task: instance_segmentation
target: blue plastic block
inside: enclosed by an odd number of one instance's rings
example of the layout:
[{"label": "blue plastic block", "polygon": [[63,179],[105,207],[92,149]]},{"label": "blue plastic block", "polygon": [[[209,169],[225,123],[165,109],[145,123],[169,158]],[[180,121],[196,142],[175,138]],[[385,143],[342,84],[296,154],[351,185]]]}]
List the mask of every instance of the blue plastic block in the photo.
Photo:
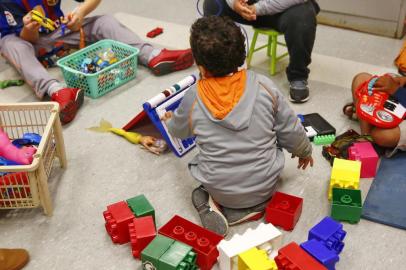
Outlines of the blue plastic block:
[{"label": "blue plastic block", "polygon": [[299,246],[303,249],[309,254],[330,270],[335,270],[335,265],[339,260],[339,256],[333,251],[329,249],[325,246],[323,242],[318,241],[314,239],[308,241],[303,243]]},{"label": "blue plastic block", "polygon": [[340,254],[344,247],[343,241],[347,233],[343,229],[343,225],[329,217],[326,217],[316,225],[309,231],[308,240],[315,239],[319,241],[322,241],[327,248],[334,251],[336,254]]}]

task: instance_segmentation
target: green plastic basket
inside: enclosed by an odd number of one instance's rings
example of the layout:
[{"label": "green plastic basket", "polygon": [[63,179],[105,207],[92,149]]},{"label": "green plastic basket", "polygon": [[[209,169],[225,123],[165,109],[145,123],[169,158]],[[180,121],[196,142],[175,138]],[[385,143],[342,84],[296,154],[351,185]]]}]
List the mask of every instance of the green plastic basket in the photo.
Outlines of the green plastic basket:
[{"label": "green plastic basket", "polygon": [[[125,83],[135,78],[137,70],[137,58],[139,51],[138,49],[123,43],[117,41],[105,39],[91,45],[81,50],[59,60],[57,64],[61,69],[65,80],[68,87],[79,88],[85,91],[86,96],[93,98],[97,98],[115,89]],[[113,50],[118,60],[117,62],[103,69],[96,73],[91,74],[83,73],[80,68],[82,63],[85,58],[89,58],[93,59],[100,51],[110,48]]]}]

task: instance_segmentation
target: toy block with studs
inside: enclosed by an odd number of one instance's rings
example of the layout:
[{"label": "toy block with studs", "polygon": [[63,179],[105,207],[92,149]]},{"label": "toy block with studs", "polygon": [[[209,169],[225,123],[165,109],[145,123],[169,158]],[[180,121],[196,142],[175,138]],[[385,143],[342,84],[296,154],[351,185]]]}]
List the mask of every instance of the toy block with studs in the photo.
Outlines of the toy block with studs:
[{"label": "toy block with studs", "polygon": [[266,212],[265,221],[268,223],[272,223],[273,225],[282,227],[285,230],[289,231],[293,230],[300,217],[302,211],[303,199],[298,197],[287,194],[280,192],[275,192],[271,200],[266,207]]},{"label": "toy block with studs", "polygon": [[238,255],[238,270],[278,270],[275,261],[269,258],[267,253],[263,250],[259,249],[255,247],[242,253]]},{"label": "toy block with studs", "polygon": [[107,206],[107,210],[103,212],[103,214],[105,221],[105,227],[113,242],[117,244],[123,244],[128,243],[130,239],[129,234],[128,225],[133,221],[134,217],[133,213],[128,206],[126,202],[122,201],[117,203]]},{"label": "toy block with studs", "polygon": [[136,217],[141,217],[151,215],[155,222],[155,213],[154,209],[150,203],[147,199],[143,194],[142,194],[127,200],[127,203],[130,209],[132,210]]},{"label": "toy block with studs", "polygon": [[328,194],[328,199],[331,200],[332,196],[332,188],[335,187],[350,189],[359,189],[359,184],[361,168],[361,162],[358,161],[346,160],[338,158],[334,158],[333,167],[331,172],[331,176],[329,189]]},{"label": "toy block with studs", "polygon": [[361,162],[361,169],[360,178],[370,178],[375,177],[377,169],[377,165],[379,160],[379,157],[374,148],[370,142],[357,142],[352,145],[348,150],[348,156],[350,160],[357,160]]},{"label": "toy block with studs", "polygon": [[321,242],[315,239],[312,239],[301,244],[300,247],[304,250],[319,262],[324,265],[327,269],[331,270],[335,270],[335,266],[339,259],[338,255],[333,251],[329,249]]},{"label": "toy block with studs", "polygon": [[275,257],[275,261],[278,267],[278,270],[328,270],[326,268],[310,255],[305,252],[297,243],[293,242],[287,245],[280,249],[277,256]]},{"label": "toy block with studs", "polygon": [[334,142],[336,138],[334,134],[330,134],[328,135],[318,135],[314,137],[313,141],[315,145],[328,145]]},{"label": "toy block with studs", "polygon": [[140,258],[141,253],[144,248],[154,239],[156,235],[156,231],[154,223],[152,216],[146,216],[144,217],[134,218],[132,222],[128,225],[131,245],[132,253],[135,258]]},{"label": "toy block with studs", "polygon": [[277,253],[278,248],[281,247],[282,241],[282,235],[280,231],[271,224],[267,224],[261,223],[257,228],[253,229],[249,228],[241,235],[237,234],[233,236],[230,240],[223,240],[219,243],[218,247],[219,253],[219,266],[221,270],[238,270],[238,255],[250,249],[257,247],[258,249],[266,251],[266,252],[270,258],[274,257]]},{"label": "toy block with studs", "polygon": [[308,239],[309,240],[315,239],[319,241],[322,241],[327,248],[335,252],[336,254],[340,254],[344,247],[343,241],[347,233],[343,229],[343,225],[329,217],[326,217],[309,230]]},{"label": "toy block with studs", "polygon": [[339,221],[346,221],[350,223],[358,223],[361,217],[362,210],[362,206],[361,191],[357,189],[354,190],[350,189],[333,188],[332,202],[331,213],[331,217]]},{"label": "toy block with studs", "polygon": [[219,252],[217,248],[218,243],[224,238],[217,234],[191,222],[179,216],[176,215],[159,229],[159,234],[172,238],[176,240],[184,243],[191,246],[197,254],[197,265],[199,265],[200,269],[205,270],[211,269],[216,262],[219,255]]}]

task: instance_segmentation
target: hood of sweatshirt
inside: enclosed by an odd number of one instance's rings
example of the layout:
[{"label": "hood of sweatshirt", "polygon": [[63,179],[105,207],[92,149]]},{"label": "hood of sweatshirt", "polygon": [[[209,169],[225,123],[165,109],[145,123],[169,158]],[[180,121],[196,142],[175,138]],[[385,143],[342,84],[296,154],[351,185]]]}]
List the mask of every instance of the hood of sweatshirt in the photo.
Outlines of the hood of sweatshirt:
[{"label": "hood of sweatshirt", "polygon": [[[252,87],[254,85],[258,85],[258,82],[254,73],[251,72],[244,69],[229,76],[208,78],[199,80],[197,85],[198,99],[199,104],[208,118],[212,121],[222,126],[232,130],[241,130],[246,128],[249,126],[259,87]],[[249,84],[251,87],[247,87]]]}]

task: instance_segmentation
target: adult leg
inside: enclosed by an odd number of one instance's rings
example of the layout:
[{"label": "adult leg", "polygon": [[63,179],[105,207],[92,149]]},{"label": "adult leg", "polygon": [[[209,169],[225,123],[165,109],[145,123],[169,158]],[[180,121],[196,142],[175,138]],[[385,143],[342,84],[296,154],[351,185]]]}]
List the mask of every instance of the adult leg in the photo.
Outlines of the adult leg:
[{"label": "adult leg", "polygon": [[40,99],[48,92],[59,90],[59,82],[49,74],[47,70],[43,67],[36,57],[34,46],[29,42],[22,39],[14,35],[8,35],[0,39],[1,52],[4,57],[13,65],[22,76],[28,85],[30,85]]}]

